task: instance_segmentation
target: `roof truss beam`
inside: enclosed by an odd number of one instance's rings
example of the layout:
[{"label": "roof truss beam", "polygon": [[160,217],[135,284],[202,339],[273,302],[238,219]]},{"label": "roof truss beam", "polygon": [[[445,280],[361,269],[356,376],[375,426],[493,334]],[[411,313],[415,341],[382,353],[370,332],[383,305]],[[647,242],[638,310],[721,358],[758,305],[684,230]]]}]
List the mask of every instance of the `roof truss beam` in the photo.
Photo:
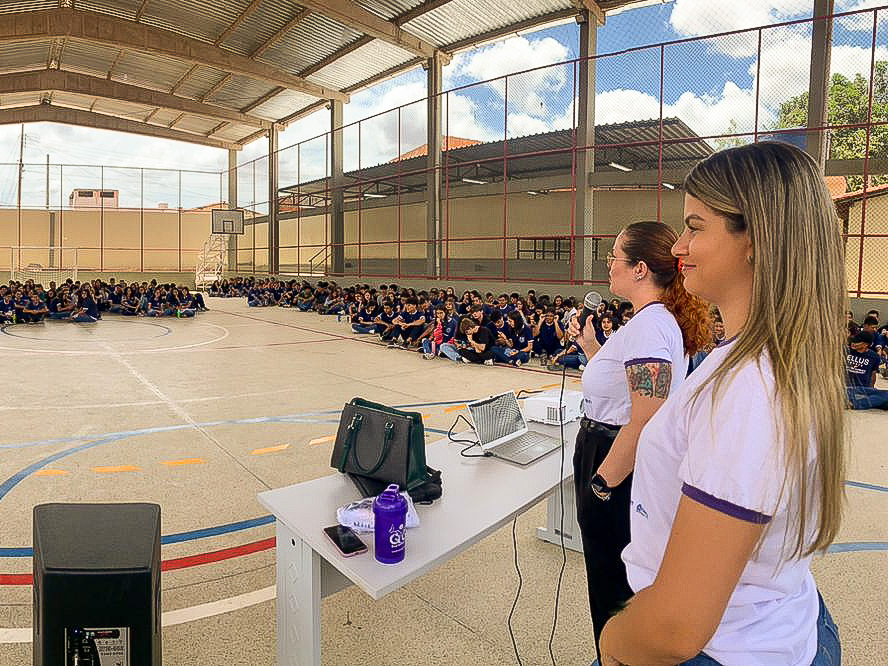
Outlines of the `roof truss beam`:
[{"label": "roof truss beam", "polygon": [[206,137],[196,134],[149,125],[139,122],[82,110],[42,104],[34,106],[0,110],[0,125],[36,122],[53,122],[130,133],[203,145],[226,150],[240,150],[241,146],[235,143]]},{"label": "roof truss beam", "polygon": [[605,25],[605,20],[606,18],[605,13],[601,8],[596,0],[573,0],[573,3],[576,8],[581,11],[588,11],[590,15],[594,16],[599,26]]},{"label": "roof truss beam", "polygon": [[387,21],[364,9],[350,0],[300,0],[300,4],[336,20],[362,33],[387,42],[405,50],[428,59],[434,56],[438,50],[433,44],[427,42],[403,29],[393,22]]},{"label": "roof truss beam", "polygon": [[19,92],[55,90],[136,103],[155,107],[166,108],[190,114],[205,116],[252,126],[263,129],[270,129],[271,122],[233,110],[115,81],[71,72],[52,70],[44,70],[33,72],[0,75],[0,95]]},{"label": "roof truss beam", "polygon": [[249,77],[325,99],[332,99],[348,102],[348,96],[338,91],[315,84],[281,70],[204,42],[171,31],[155,28],[107,15],[71,9],[54,9],[41,11],[19,13],[0,23],[0,42],[65,36],[86,41],[113,45],[120,48],[165,55],[194,64],[201,64]]}]

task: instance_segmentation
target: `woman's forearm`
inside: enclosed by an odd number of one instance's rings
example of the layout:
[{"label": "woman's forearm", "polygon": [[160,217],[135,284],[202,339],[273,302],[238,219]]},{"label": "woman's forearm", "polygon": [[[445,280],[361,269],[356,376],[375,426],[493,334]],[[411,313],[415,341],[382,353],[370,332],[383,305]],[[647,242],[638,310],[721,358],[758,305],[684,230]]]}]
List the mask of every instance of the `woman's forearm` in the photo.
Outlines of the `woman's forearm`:
[{"label": "woman's forearm", "polygon": [[641,428],[638,424],[631,422],[619,431],[609,451],[596,472],[602,476],[611,488],[620,484],[633,471],[636,452]]}]

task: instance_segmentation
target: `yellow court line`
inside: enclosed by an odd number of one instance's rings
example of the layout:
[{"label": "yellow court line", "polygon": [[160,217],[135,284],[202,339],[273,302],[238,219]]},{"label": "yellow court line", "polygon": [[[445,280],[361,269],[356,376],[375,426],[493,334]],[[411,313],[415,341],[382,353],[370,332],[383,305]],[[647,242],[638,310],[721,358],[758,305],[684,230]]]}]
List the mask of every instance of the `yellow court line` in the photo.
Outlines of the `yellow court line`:
[{"label": "yellow court line", "polygon": [[421,414],[421,418],[424,420],[432,417],[432,414],[424,413],[425,414]]},{"label": "yellow court line", "polygon": [[445,413],[448,413],[462,410],[466,408],[466,404],[461,404],[463,405],[458,405],[446,408],[444,410]]},{"label": "yellow court line", "polygon": [[126,465],[117,466],[97,467],[93,468],[93,471],[99,473],[131,472],[137,471],[141,471],[141,468],[137,466]]},{"label": "yellow court line", "polygon": [[188,459],[165,461],[161,461],[160,464],[168,466],[180,466],[198,464],[204,464],[207,462],[203,459],[199,458],[192,458]]},{"label": "yellow court line", "polygon": [[66,475],[70,473],[70,472],[62,470],[50,469],[43,469],[35,472],[34,476],[55,476]]},{"label": "yellow court line", "polygon": [[310,446],[315,446],[329,442],[335,440],[335,435],[326,436],[310,440],[308,444]]},{"label": "yellow court line", "polygon": [[291,444],[282,444],[282,445],[271,447],[256,449],[251,451],[251,455],[258,455],[275,452],[281,451],[287,449]]},{"label": "yellow court line", "polygon": [[560,385],[560,383],[555,383],[557,384],[551,384],[539,387],[542,389],[546,389],[559,387]]}]

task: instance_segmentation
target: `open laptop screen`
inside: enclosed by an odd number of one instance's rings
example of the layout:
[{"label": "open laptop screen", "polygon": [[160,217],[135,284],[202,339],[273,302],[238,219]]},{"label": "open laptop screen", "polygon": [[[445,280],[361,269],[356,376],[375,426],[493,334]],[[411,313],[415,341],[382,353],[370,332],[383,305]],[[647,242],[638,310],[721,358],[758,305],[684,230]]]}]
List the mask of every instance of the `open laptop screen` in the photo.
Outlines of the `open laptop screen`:
[{"label": "open laptop screen", "polygon": [[469,403],[468,408],[474,424],[477,435],[482,446],[486,445],[526,429],[526,425],[520,410],[518,402],[514,392],[509,392]]}]

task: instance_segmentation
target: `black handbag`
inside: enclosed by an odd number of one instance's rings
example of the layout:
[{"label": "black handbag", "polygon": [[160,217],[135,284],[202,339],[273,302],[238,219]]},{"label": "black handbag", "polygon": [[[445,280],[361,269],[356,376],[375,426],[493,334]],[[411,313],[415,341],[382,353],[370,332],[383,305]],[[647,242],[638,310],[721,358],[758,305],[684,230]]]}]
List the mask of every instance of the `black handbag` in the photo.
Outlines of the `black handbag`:
[{"label": "black handbag", "polygon": [[428,480],[425,456],[425,438],[421,414],[414,412],[406,412],[356,397],[346,404],[342,412],[331,459],[331,466],[346,474],[362,477],[367,488],[382,488],[391,483],[396,483],[403,490],[413,490]]}]

